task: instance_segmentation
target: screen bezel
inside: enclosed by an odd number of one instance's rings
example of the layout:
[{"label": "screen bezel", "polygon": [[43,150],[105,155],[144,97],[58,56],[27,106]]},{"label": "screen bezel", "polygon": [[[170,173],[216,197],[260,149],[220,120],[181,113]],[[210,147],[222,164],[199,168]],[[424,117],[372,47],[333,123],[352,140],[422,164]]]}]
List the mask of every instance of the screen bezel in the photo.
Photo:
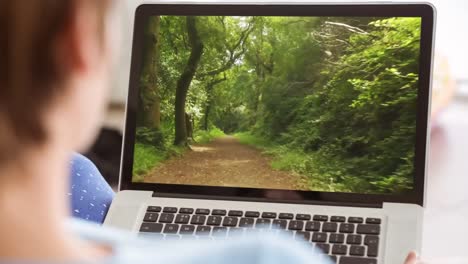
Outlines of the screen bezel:
[{"label": "screen bezel", "polygon": [[[120,190],[144,190],[185,196],[230,197],[236,200],[251,200],[266,199],[270,201],[286,201],[296,203],[328,202],[342,204],[380,204],[387,202],[410,203],[424,205],[424,193],[426,165],[426,153],[428,130],[429,99],[431,79],[434,26],[434,8],[428,4],[327,4],[323,5],[305,4],[288,5],[280,4],[145,4],[138,7],[135,13],[129,91],[127,101],[126,118],[121,168]],[[278,190],[247,188],[145,183],[132,183],[132,173],[139,85],[138,84],[142,66],[142,40],[144,25],[148,17],[153,15],[206,16],[214,15],[251,16],[347,16],[400,17],[422,17],[421,29],[419,79],[416,128],[415,157],[415,174],[413,191],[403,194],[368,194],[333,192]]]}]

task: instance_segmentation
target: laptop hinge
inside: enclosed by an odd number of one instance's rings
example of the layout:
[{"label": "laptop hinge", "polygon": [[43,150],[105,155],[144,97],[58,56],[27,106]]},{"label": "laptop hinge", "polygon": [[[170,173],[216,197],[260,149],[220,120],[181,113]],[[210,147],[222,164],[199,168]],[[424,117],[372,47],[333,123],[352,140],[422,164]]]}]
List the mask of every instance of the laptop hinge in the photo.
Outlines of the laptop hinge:
[{"label": "laptop hinge", "polygon": [[238,201],[247,202],[279,203],[302,204],[333,206],[359,207],[372,208],[383,208],[383,203],[360,203],[352,202],[330,201],[306,200],[287,200],[277,199],[258,197],[251,197],[229,196],[209,195],[191,194],[169,193],[157,192],[153,192],[152,197],[167,198],[191,199],[208,200]]}]

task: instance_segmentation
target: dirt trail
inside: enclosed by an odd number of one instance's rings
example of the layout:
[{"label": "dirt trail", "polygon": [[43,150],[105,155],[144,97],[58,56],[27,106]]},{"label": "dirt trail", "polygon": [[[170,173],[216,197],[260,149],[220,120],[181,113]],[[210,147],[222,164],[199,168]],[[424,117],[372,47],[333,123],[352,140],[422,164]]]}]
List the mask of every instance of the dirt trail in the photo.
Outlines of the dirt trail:
[{"label": "dirt trail", "polygon": [[273,170],[270,165],[270,159],[264,155],[258,150],[249,146],[239,143],[235,137],[231,136],[224,136],[213,141],[207,144],[196,144],[191,146],[193,151],[188,151],[181,156],[170,159],[153,170],[145,176],[144,182],[159,183],[172,183],[181,184],[204,185],[227,186],[261,188],[284,189],[299,189],[299,177],[286,172]]}]

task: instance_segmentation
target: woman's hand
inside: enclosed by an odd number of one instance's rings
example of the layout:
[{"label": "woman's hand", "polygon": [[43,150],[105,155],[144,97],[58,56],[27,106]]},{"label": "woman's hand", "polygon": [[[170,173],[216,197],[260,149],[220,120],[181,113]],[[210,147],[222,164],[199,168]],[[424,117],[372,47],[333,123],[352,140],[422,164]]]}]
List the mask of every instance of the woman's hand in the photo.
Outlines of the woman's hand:
[{"label": "woman's hand", "polygon": [[418,259],[417,254],[413,251],[411,252],[410,252],[405,260],[404,264],[417,264]]}]

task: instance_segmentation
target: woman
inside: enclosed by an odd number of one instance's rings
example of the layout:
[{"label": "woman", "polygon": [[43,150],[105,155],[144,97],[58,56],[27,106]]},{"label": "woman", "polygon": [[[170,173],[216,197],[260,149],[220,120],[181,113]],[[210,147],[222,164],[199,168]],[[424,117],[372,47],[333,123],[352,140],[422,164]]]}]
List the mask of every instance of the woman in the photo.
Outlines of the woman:
[{"label": "woman", "polygon": [[[106,21],[111,3],[106,0],[1,0],[0,5],[0,218],[0,261],[70,262],[85,263],[89,262],[126,263],[267,263],[322,263],[311,249],[301,243],[284,241],[280,238],[252,238],[235,240],[224,243],[199,242],[182,242],[176,243],[139,240],[121,232],[97,227],[77,221],[67,221],[70,215],[69,201],[65,199],[69,184],[67,178],[71,153],[86,149],[93,140],[104,111],[112,53],[110,30]],[[411,253],[406,263],[416,263],[416,257]]]}]

